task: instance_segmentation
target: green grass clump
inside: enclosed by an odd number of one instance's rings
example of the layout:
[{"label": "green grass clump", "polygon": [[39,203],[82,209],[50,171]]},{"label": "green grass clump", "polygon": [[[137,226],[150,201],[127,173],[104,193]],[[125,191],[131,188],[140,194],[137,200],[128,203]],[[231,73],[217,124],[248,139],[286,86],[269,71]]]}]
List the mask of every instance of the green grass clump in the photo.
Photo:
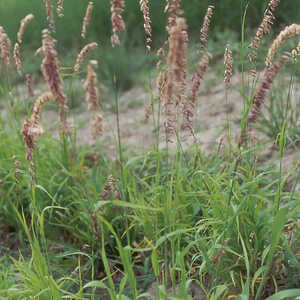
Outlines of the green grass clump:
[{"label": "green grass clump", "polygon": [[[247,120],[261,78],[251,78],[246,71],[255,66],[259,71],[266,45],[260,49],[257,65],[248,63],[245,34],[246,13],[243,6],[242,40],[232,37],[231,46],[240,77],[223,91],[228,104],[233,92],[240,91],[241,112],[238,120],[232,120],[228,111],[224,123],[224,137],[218,146],[203,151],[196,132],[194,142],[188,147],[177,125],[173,145],[167,140],[165,148],[160,142],[163,132],[164,104],[152,87],[154,57],[141,55],[141,48],[127,52],[127,45],[137,46],[144,37],[138,25],[137,2],[127,1],[128,31],[122,37],[123,45],[111,51],[107,42],[93,57],[100,58],[102,70],[101,82],[112,87],[112,91],[105,94],[116,114],[116,156],[111,149],[105,151],[105,143],[99,140],[91,146],[78,144],[77,129],[70,127],[70,135],[65,135],[58,124],[56,136],[47,132],[31,142],[34,160],[26,157],[31,132],[21,133],[24,118],[30,117],[34,101],[23,95],[17,96],[15,89],[18,83],[15,75],[3,68],[0,86],[1,107],[0,128],[0,299],[81,299],[170,299],[295,299],[300,296],[299,232],[300,228],[299,161],[285,171],[285,152],[299,151],[299,108],[292,101],[297,79],[296,75],[297,61],[288,64],[280,79],[273,84],[265,100],[266,106],[257,122],[253,126]],[[132,84],[134,76],[147,87],[152,104],[153,146],[141,154],[126,148],[121,132],[120,93]],[[79,41],[80,23],[87,2],[66,2],[65,17],[57,22],[58,54],[61,62],[59,72],[64,80],[72,114],[77,117],[84,99],[83,90],[79,82],[86,72],[75,74],[71,69],[76,51],[70,50],[64,57],[63,49],[82,48],[83,42]],[[35,14],[40,28],[23,38],[33,48],[40,46],[40,30],[45,24],[40,1],[27,4],[21,2],[16,11],[17,16],[31,12]],[[186,2],[182,5],[193,32],[199,10],[204,10],[205,4],[191,0],[191,6]],[[102,22],[109,22],[109,1],[96,3],[95,17]],[[215,56],[223,55],[224,48],[214,50],[223,38],[230,39],[231,31],[221,33],[202,50],[215,51]],[[110,32],[106,24],[102,29],[99,23],[89,28],[89,38],[109,38]],[[198,45],[188,49],[194,55],[187,71],[194,70],[199,58]],[[3,19],[8,32],[12,33],[16,28],[13,19]],[[261,2],[251,1],[248,13],[261,9]],[[217,13],[215,27],[224,26],[230,19],[219,18]],[[238,141],[234,141],[233,122],[239,123]],[[45,108],[44,114],[58,110],[55,102]],[[241,11],[232,13],[232,25],[237,24]],[[276,154],[262,154],[275,142]],[[152,3],[155,13],[162,14],[162,4]],[[163,20],[157,16],[155,31],[162,28]],[[218,60],[211,59],[217,74],[221,69]],[[208,90],[216,84],[217,76],[206,83]],[[12,1],[5,9],[8,16],[16,3]],[[32,61],[23,67],[27,70],[34,66]],[[278,168],[267,159],[268,155],[277,163]],[[136,74],[128,76],[129,70],[136,70]],[[226,4],[216,4],[218,10]],[[252,135],[261,134],[260,140]]]}]

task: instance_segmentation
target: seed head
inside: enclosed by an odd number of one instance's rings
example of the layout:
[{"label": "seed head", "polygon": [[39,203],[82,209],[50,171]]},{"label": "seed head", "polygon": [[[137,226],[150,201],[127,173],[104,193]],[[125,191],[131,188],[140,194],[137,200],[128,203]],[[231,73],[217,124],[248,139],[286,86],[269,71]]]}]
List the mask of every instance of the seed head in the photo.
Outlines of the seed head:
[{"label": "seed head", "polygon": [[34,159],[34,149],[37,143],[37,138],[43,134],[44,132],[42,128],[39,123],[40,117],[40,111],[43,104],[53,99],[51,92],[46,92],[39,97],[34,104],[33,111],[32,115],[30,119],[25,118],[22,129],[21,133],[22,133],[26,149],[26,158],[29,162],[29,170],[31,177],[31,183],[34,184],[35,182]]},{"label": "seed head", "polygon": [[107,200],[108,197],[110,192],[113,190],[116,192],[117,190],[118,192],[118,188],[116,184],[119,180],[114,178],[112,175],[109,175],[108,177],[105,185],[101,196],[101,200],[103,201]]},{"label": "seed head", "polygon": [[262,82],[254,98],[252,108],[248,116],[247,120],[250,124],[256,121],[260,114],[262,106],[265,100],[266,95],[272,84],[274,80],[279,73],[282,68],[289,57],[291,53],[286,53],[285,55],[281,56],[281,57],[278,62],[275,63],[269,67],[266,68],[264,74]]},{"label": "seed head", "polygon": [[89,3],[86,10],[85,16],[83,21],[82,28],[81,36],[84,40],[86,38],[87,28],[89,24],[91,17],[94,3],[93,2],[89,2]]},{"label": "seed head", "polygon": [[31,130],[31,124],[30,120],[26,118],[23,123],[21,133],[23,136],[23,138],[26,150],[26,160],[30,161],[29,162],[29,170],[31,178],[31,184],[33,185],[35,182],[34,161],[33,158],[34,153],[34,149],[36,145],[36,141],[34,136],[32,134],[30,128]]},{"label": "seed head", "polygon": [[51,1],[52,0],[45,0],[45,4],[47,20],[48,21],[49,27],[52,32],[55,32],[55,28],[53,12],[53,7]]},{"label": "seed head", "polygon": [[14,51],[13,54],[16,66],[18,72],[22,77],[22,62],[20,56],[20,48],[19,43],[16,43],[14,47]]},{"label": "seed head", "polygon": [[64,0],[57,0],[57,14],[59,17],[63,17],[64,15],[63,16],[64,4]]},{"label": "seed head", "polygon": [[168,15],[168,20],[166,28],[167,32],[169,32],[173,26],[174,27],[176,24],[176,19],[182,15],[182,11],[180,9],[180,4],[181,0],[167,0],[167,3],[165,9],[165,13],[169,14]]},{"label": "seed head", "polygon": [[88,53],[90,51],[97,47],[99,45],[95,42],[94,42],[87,44],[80,52],[77,57],[77,59],[74,68],[74,72],[78,72],[80,68],[82,62],[84,58]]},{"label": "seed head", "polygon": [[274,11],[280,3],[280,0],[270,0],[269,5],[268,6],[270,10]]},{"label": "seed head", "polygon": [[269,33],[275,18],[273,13],[280,2],[280,0],[270,0],[270,1],[266,10],[265,10],[263,19],[256,32],[252,42],[250,43],[249,48],[253,49],[254,51],[253,52],[249,54],[249,58],[250,62],[252,62],[256,59],[257,53],[257,51],[259,47],[260,42],[263,36]]},{"label": "seed head", "polygon": [[184,123],[182,126],[183,130],[188,129],[193,135],[192,123],[192,119],[194,115],[195,104],[196,100],[197,94],[199,90],[201,82],[208,67],[211,55],[207,53],[204,53],[203,56],[199,62],[198,65],[196,72],[193,76],[192,79],[192,91],[190,95],[186,100],[184,103],[183,111],[184,119]]},{"label": "seed head", "polygon": [[29,98],[33,98],[34,97],[34,93],[32,85],[32,76],[30,74],[26,74],[26,84],[28,96]]},{"label": "seed head", "polygon": [[177,18],[176,25],[170,30],[169,41],[169,51],[167,63],[168,72],[167,85],[167,98],[174,96],[179,101],[184,92],[185,84],[186,73],[187,55],[187,45],[188,39],[186,22],[184,18]]},{"label": "seed head", "polygon": [[99,113],[95,113],[92,120],[92,134],[93,138],[99,137],[103,135],[103,118],[101,114]]},{"label": "seed head", "polygon": [[10,59],[11,55],[10,51],[11,47],[11,42],[4,29],[1,25],[0,28],[0,47],[1,57],[3,65],[7,68],[10,64]]},{"label": "seed head", "polygon": [[291,55],[295,58],[297,58],[297,56],[300,56],[300,39],[297,46],[297,47],[291,51]]},{"label": "seed head", "polygon": [[300,25],[296,24],[292,24],[292,25],[285,27],[285,29],[281,31],[274,41],[273,42],[268,51],[268,53],[265,62],[267,66],[270,66],[272,63],[272,61],[278,49],[284,42],[287,38],[300,34]]},{"label": "seed head", "polygon": [[42,72],[46,82],[47,82],[53,96],[56,102],[60,103],[60,121],[63,127],[63,132],[65,128],[66,130],[65,116],[68,110],[67,103],[67,99],[63,91],[63,82],[59,70],[57,58],[57,53],[55,49],[55,45],[56,43],[54,39],[53,39],[50,34],[48,29],[43,30],[42,39],[43,39],[42,52],[44,56],[42,63]]},{"label": "seed head", "polygon": [[205,14],[203,23],[202,27],[200,31],[200,40],[202,44],[202,49],[204,49],[208,39],[208,32],[211,21],[212,15],[213,15],[213,11],[215,7],[213,5],[209,5],[211,6],[208,6],[206,14]]},{"label": "seed head", "polygon": [[167,140],[170,141],[168,135],[175,133],[176,126],[177,120],[177,110],[176,108],[179,104],[184,93],[185,89],[186,70],[187,58],[187,45],[188,39],[186,22],[184,18],[176,18],[176,25],[172,27],[169,31],[169,37],[168,41],[169,45],[169,50],[167,62],[166,82],[162,91],[164,111],[166,117],[165,126],[165,131],[167,136]]},{"label": "seed head", "polygon": [[255,50],[255,52],[253,52],[249,58],[251,59],[249,60],[254,60],[256,57],[256,52],[258,50],[260,42],[263,36],[269,33],[272,25],[275,18],[272,12],[272,11],[267,9],[265,13],[262,21],[257,30],[253,39],[253,40],[248,47],[254,50]]},{"label": "seed head", "polygon": [[119,35],[119,33],[125,30],[126,28],[124,21],[122,17],[122,12],[124,11],[125,1],[123,0],[110,0],[111,4],[111,14],[112,28],[113,34],[111,37],[112,48],[120,44]]},{"label": "seed head", "polygon": [[232,68],[233,70],[233,64],[232,51],[227,47],[226,47],[224,55],[224,64],[225,66],[224,81],[227,88],[230,86],[230,81],[233,73]]},{"label": "seed head", "polygon": [[97,68],[98,62],[95,60],[91,60],[88,65],[87,77],[83,85],[86,92],[86,101],[88,105],[88,110],[97,110],[99,107],[99,90],[97,86],[97,76],[95,70]]},{"label": "seed head", "polygon": [[146,48],[148,53],[150,52],[151,48],[150,44],[152,40],[151,39],[151,34],[152,36],[151,29],[151,22],[149,8],[149,0],[140,0],[140,9],[143,14],[144,22],[144,27],[147,38],[146,39]]},{"label": "seed head", "polygon": [[210,60],[212,56],[208,53],[204,53],[203,56],[199,62],[195,73],[192,78],[192,92],[189,98],[192,103],[195,103],[196,101],[197,94],[199,90],[201,82],[208,67],[209,63]]},{"label": "seed head", "polygon": [[22,38],[26,28],[29,23],[34,19],[34,15],[32,14],[28,14],[26,17],[21,20],[19,31],[18,30],[17,37],[18,43],[21,44],[22,42]]}]

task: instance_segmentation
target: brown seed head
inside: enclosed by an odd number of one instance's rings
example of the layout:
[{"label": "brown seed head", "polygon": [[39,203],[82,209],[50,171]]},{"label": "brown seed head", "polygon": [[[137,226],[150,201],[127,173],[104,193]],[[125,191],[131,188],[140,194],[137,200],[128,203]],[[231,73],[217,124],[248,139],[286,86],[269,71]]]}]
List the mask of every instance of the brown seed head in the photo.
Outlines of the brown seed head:
[{"label": "brown seed head", "polygon": [[89,60],[88,68],[87,77],[83,85],[86,92],[86,99],[88,106],[88,110],[97,110],[99,107],[99,90],[97,86],[97,76],[95,70],[97,68],[98,62],[95,60],[91,60],[90,62]]},{"label": "brown seed head", "polygon": [[209,5],[211,6],[208,6],[206,14],[205,13],[203,24],[200,31],[200,40],[202,44],[202,49],[204,49],[208,39],[208,32],[211,21],[211,18],[213,14],[213,11],[215,7],[213,5]]},{"label": "brown seed head", "polygon": [[55,49],[55,40],[50,36],[49,30],[45,29],[42,36],[43,40],[42,51],[44,58],[42,64],[42,72],[46,82],[47,82],[53,96],[56,102],[60,103],[60,120],[63,125],[63,130],[65,126],[65,116],[68,110],[67,103],[67,99],[63,91],[63,82],[59,70],[57,59],[57,53]]},{"label": "brown seed head", "polygon": [[197,95],[200,87],[201,82],[208,67],[211,55],[208,53],[204,53],[203,56],[199,62],[198,65],[196,72],[193,76],[192,79],[192,90],[190,95],[186,100],[184,103],[183,111],[184,119],[184,123],[181,127],[185,130],[186,129],[190,130],[193,135],[192,123],[192,119],[194,115],[195,104]]},{"label": "brown seed head", "polygon": [[184,18],[177,18],[176,24],[170,31],[169,40],[169,50],[167,64],[168,71],[167,90],[167,98],[174,96],[178,99],[176,100],[179,101],[184,92],[185,84],[186,73],[187,55],[187,44],[188,40],[187,31],[186,32],[187,27],[186,22]]},{"label": "brown seed head", "polygon": [[147,52],[150,52],[151,47],[150,46],[151,40],[152,42],[151,37],[152,33],[151,32],[151,23],[149,7],[149,0],[140,0],[140,10],[142,11],[144,20],[144,27],[147,38],[146,39],[146,46]]},{"label": "brown seed head", "polygon": [[233,73],[232,68],[233,70],[233,64],[232,51],[227,47],[226,47],[224,55],[224,62],[225,68],[224,77],[224,81],[227,88],[230,86],[230,81]]},{"label": "brown seed head", "polygon": [[119,33],[125,30],[126,28],[124,21],[122,17],[122,12],[124,11],[125,1],[123,0],[110,0],[111,4],[111,14],[112,28],[113,34],[111,38],[112,47],[116,47],[115,46],[120,44],[119,35]]},{"label": "brown seed head", "polygon": [[279,5],[280,1],[281,0],[270,0],[270,1],[266,10],[265,10],[263,19],[257,30],[251,43],[248,47],[254,50],[253,52],[248,55],[250,62],[252,62],[256,59],[257,55],[257,51],[259,47],[260,42],[263,36],[269,33],[273,24],[275,18],[273,12],[274,14],[275,8]]},{"label": "brown seed head", "polygon": [[254,98],[252,108],[248,116],[247,120],[250,124],[256,121],[260,114],[262,106],[264,102],[267,93],[270,89],[273,82],[276,77],[277,76],[287,60],[290,56],[290,53],[286,53],[285,55],[281,56],[281,57],[278,62],[275,63],[269,67],[266,68],[264,74],[262,82]]},{"label": "brown seed head", "polygon": [[11,42],[4,29],[1,25],[0,28],[0,49],[2,62],[5,67],[8,67],[10,64],[10,59],[11,55],[10,51],[11,47]]},{"label": "brown seed head", "polygon": [[36,138],[37,137],[43,134],[43,131],[40,125],[40,115],[41,107],[46,103],[52,101],[50,100],[54,100],[54,98],[51,92],[44,92],[35,102],[33,108],[33,110],[30,121],[31,125],[31,132],[35,132],[37,133],[33,134]]},{"label": "brown seed head", "polygon": [[199,90],[201,82],[208,67],[209,63],[210,60],[212,56],[208,53],[204,53],[203,56],[199,62],[197,67],[196,72],[193,76],[192,81],[192,92],[189,98],[192,103],[195,103],[196,101],[197,94]]},{"label": "brown seed head", "polygon": [[257,55],[257,51],[259,47],[260,42],[263,36],[269,33],[275,18],[273,13],[280,2],[280,0],[270,0],[267,9],[265,10],[263,19],[257,30],[252,42],[248,47],[254,50],[253,52],[249,54],[249,58],[251,62],[255,60]]},{"label": "brown seed head", "polygon": [[167,32],[169,32],[173,26],[174,27],[176,24],[176,19],[182,15],[182,11],[180,9],[180,4],[181,0],[167,0],[167,3],[165,9],[165,13],[169,14],[168,15],[168,20],[166,28]]},{"label": "brown seed head", "polygon": [[55,32],[55,28],[53,12],[53,7],[51,1],[52,0],[45,0],[45,4],[47,20],[48,21],[49,27],[52,32]]},{"label": "brown seed head", "polygon": [[57,0],[57,14],[59,17],[63,17],[64,16],[63,12],[64,8],[64,0]]},{"label": "brown seed head", "polygon": [[20,26],[19,30],[17,34],[17,38],[20,45],[22,42],[22,38],[26,28],[29,23],[34,19],[34,15],[32,14],[28,14],[26,17],[21,20]]},{"label": "brown seed head", "polygon": [[153,104],[151,103],[146,107],[145,114],[145,121],[147,122],[152,114],[153,112]]},{"label": "brown seed head", "polygon": [[[167,66],[166,83],[163,90],[164,111],[166,118],[165,127],[165,131],[167,135],[174,133],[175,131],[177,120],[176,112],[176,108],[179,104],[184,93],[185,89],[186,70],[187,58],[187,46],[188,38],[186,28],[187,30],[186,22],[184,18],[176,18],[176,25],[171,28],[169,32],[169,50],[167,62]],[[170,140],[168,136],[166,140]]]},{"label": "brown seed head", "polygon": [[34,136],[33,137],[30,130],[31,128],[31,122],[29,119],[25,118],[22,129],[21,133],[22,133],[25,145],[27,150],[26,155],[26,159],[29,161],[33,160],[33,149],[35,148],[36,144],[36,142]]},{"label": "brown seed head", "polygon": [[36,145],[36,140],[35,136],[33,136],[30,129],[31,129],[31,124],[30,120],[26,118],[23,123],[21,133],[23,136],[23,138],[26,150],[26,160],[30,161],[29,162],[29,170],[31,178],[31,184],[34,184],[35,182],[35,178],[34,180],[35,175],[34,168],[34,162],[33,157],[34,153],[34,149]]},{"label": "brown seed head", "polygon": [[82,62],[84,58],[88,53],[90,51],[97,47],[99,45],[95,42],[94,42],[87,44],[80,52],[77,57],[77,59],[74,68],[74,72],[78,72],[80,68]]},{"label": "brown seed head", "polygon": [[14,51],[13,54],[16,66],[18,72],[22,77],[22,62],[20,56],[20,50],[19,43],[16,43],[14,47]]},{"label": "brown seed head", "polygon": [[269,5],[268,6],[270,10],[274,11],[280,3],[280,0],[270,0]]},{"label": "brown seed head", "polygon": [[103,135],[103,118],[101,114],[99,113],[95,113],[92,120],[92,134],[93,138],[99,137]]},{"label": "brown seed head", "polygon": [[32,115],[30,119],[25,118],[22,129],[21,133],[22,133],[26,149],[26,158],[29,162],[29,170],[31,177],[31,183],[34,184],[35,182],[34,159],[33,161],[34,153],[34,149],[37,143],[37,138],[43,134],[44,132],[39,122],[40,118],[40,111],[43,104],[53,99],[51,92],[46,92],[39,97],[35,102],[33,107],[33,111]]},{"label": "brown seed head", "polygon": [[297,58],[297,56],[300,56],[300,39],[297,46],[297,47],[291,51],[291,55],[295,58]]},{"label": "brown seed head", "polygon": [[113,190],[116,191],[118,190],[118,188],[116,184],[119,180],[114,178],[112,175],[109,175],[107,179],[107,181],[105,185],[101,196],[101,200],[103,201],[107,200],[108,197],[110,192]]},{"label": "brown seed head", "polygon": [[26,74],[26,84],[28,96],[29,98],[33,98],[34,97],[34,93],[32,85],[32,78],[31,74]]},{"label": "brown seed head", "polygon": [[283,44],[286,39],[295,35],[296,35],[300,34],[300,25],[296,24],[292,24],[292,25],[285,27],[285,29],[281,31],[274,41],[273,42],[268,51],[268,53],[265,62],[267,66],[270,66],[272,63],[272,61],[277,51],[281,44]]},{"label": "brown seed head", "polygon": [[275,18],[271,10],[266,10],[262,21],[257,30],[253,39],[253,40],[248,47],[256,51],[254,53],[249,58],[253,60],[256,58],[256,52],[258,50],[260,42],[263,36],[269,33],[272,25]]},{"label": "brown seed head", "polygon": [[94,3],[93,2],[89,2],[89,3],[86,10],[85,16],[83,21],[82,28],[81,36],[84,40],[86,38],[87,28],[89,24],[91,17]]}]

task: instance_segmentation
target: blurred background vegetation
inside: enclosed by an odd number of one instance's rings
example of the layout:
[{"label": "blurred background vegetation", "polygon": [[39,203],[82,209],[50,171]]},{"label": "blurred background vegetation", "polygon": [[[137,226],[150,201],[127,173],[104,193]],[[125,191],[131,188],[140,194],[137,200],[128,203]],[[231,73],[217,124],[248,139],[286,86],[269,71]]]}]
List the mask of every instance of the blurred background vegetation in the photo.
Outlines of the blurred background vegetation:
[{"label": "blurred background vegetation", "polygon": [[[260,22],[268,1],[258,0],[226,0],[222,1],[218,0],[213,1],[205,0],[182,0],[182,7],[189,26],[189,33],[194,37],[198,36],[201,24],[208,5],[214,4],[216,8],[212,23],[211,31],[223,32],[225,30],[230,30],[239,32],[241,28],[241,16],[247,3],[249,3],[246,24],[247,28],[256,28]],[[47,26],[44,7],[43,0],[32,0],[28,1],[12,0],[1,0],[0,5],[0,20],[2,26],[4,26],[11,39],[14,40],[18,29],[20,20],[28,13],[32,13],[36,16],[34,23],[30,25],[30,32],[25,33],[24,42],[33,47],[38,47],[41,42],[41,30]],[[68,49],[75,46],[79,46],[78,43],[86,43],[80,39],[81,21],[84,15],[88,0],[65,0],[65,18],[56,18],[56,23],[57,31],[56,36],[61,47]],[[95,6],[92,19],[89,27],[87,40],[97,40],[103,46],[108,45],[111,33],[110,12],[110,0],[94,0]],[[124,13],[127,29],[125,39],[126,45],[133,47],[143,45],[144,41],[143,20],[139,8],[139,0],[125,0],[126,4],[126,8]],[[300,1],[288,0],[281,2],[279,7],[276,12],[276,17],[275,26],[277,31],[284,26],[295,22],[299,22]],[[153,39],[157,44],[160,39],[164,37],[165,16],[163,12],[166,0],[151,0],[150,5],[153,30]],[[52,0],[54,8],[57,2]]]}]

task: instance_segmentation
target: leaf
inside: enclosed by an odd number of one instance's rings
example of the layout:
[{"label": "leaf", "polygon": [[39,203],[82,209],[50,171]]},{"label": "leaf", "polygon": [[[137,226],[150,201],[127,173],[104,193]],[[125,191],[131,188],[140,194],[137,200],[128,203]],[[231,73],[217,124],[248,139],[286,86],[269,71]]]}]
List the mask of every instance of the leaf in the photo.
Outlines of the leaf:
[{"label": "leaf", "polygon": [[279,300],[291,297],[299,297],[300,295],[300,289],[291,289],[283,291],[282,291],[275,294],[265,299],[268,300]]}]

